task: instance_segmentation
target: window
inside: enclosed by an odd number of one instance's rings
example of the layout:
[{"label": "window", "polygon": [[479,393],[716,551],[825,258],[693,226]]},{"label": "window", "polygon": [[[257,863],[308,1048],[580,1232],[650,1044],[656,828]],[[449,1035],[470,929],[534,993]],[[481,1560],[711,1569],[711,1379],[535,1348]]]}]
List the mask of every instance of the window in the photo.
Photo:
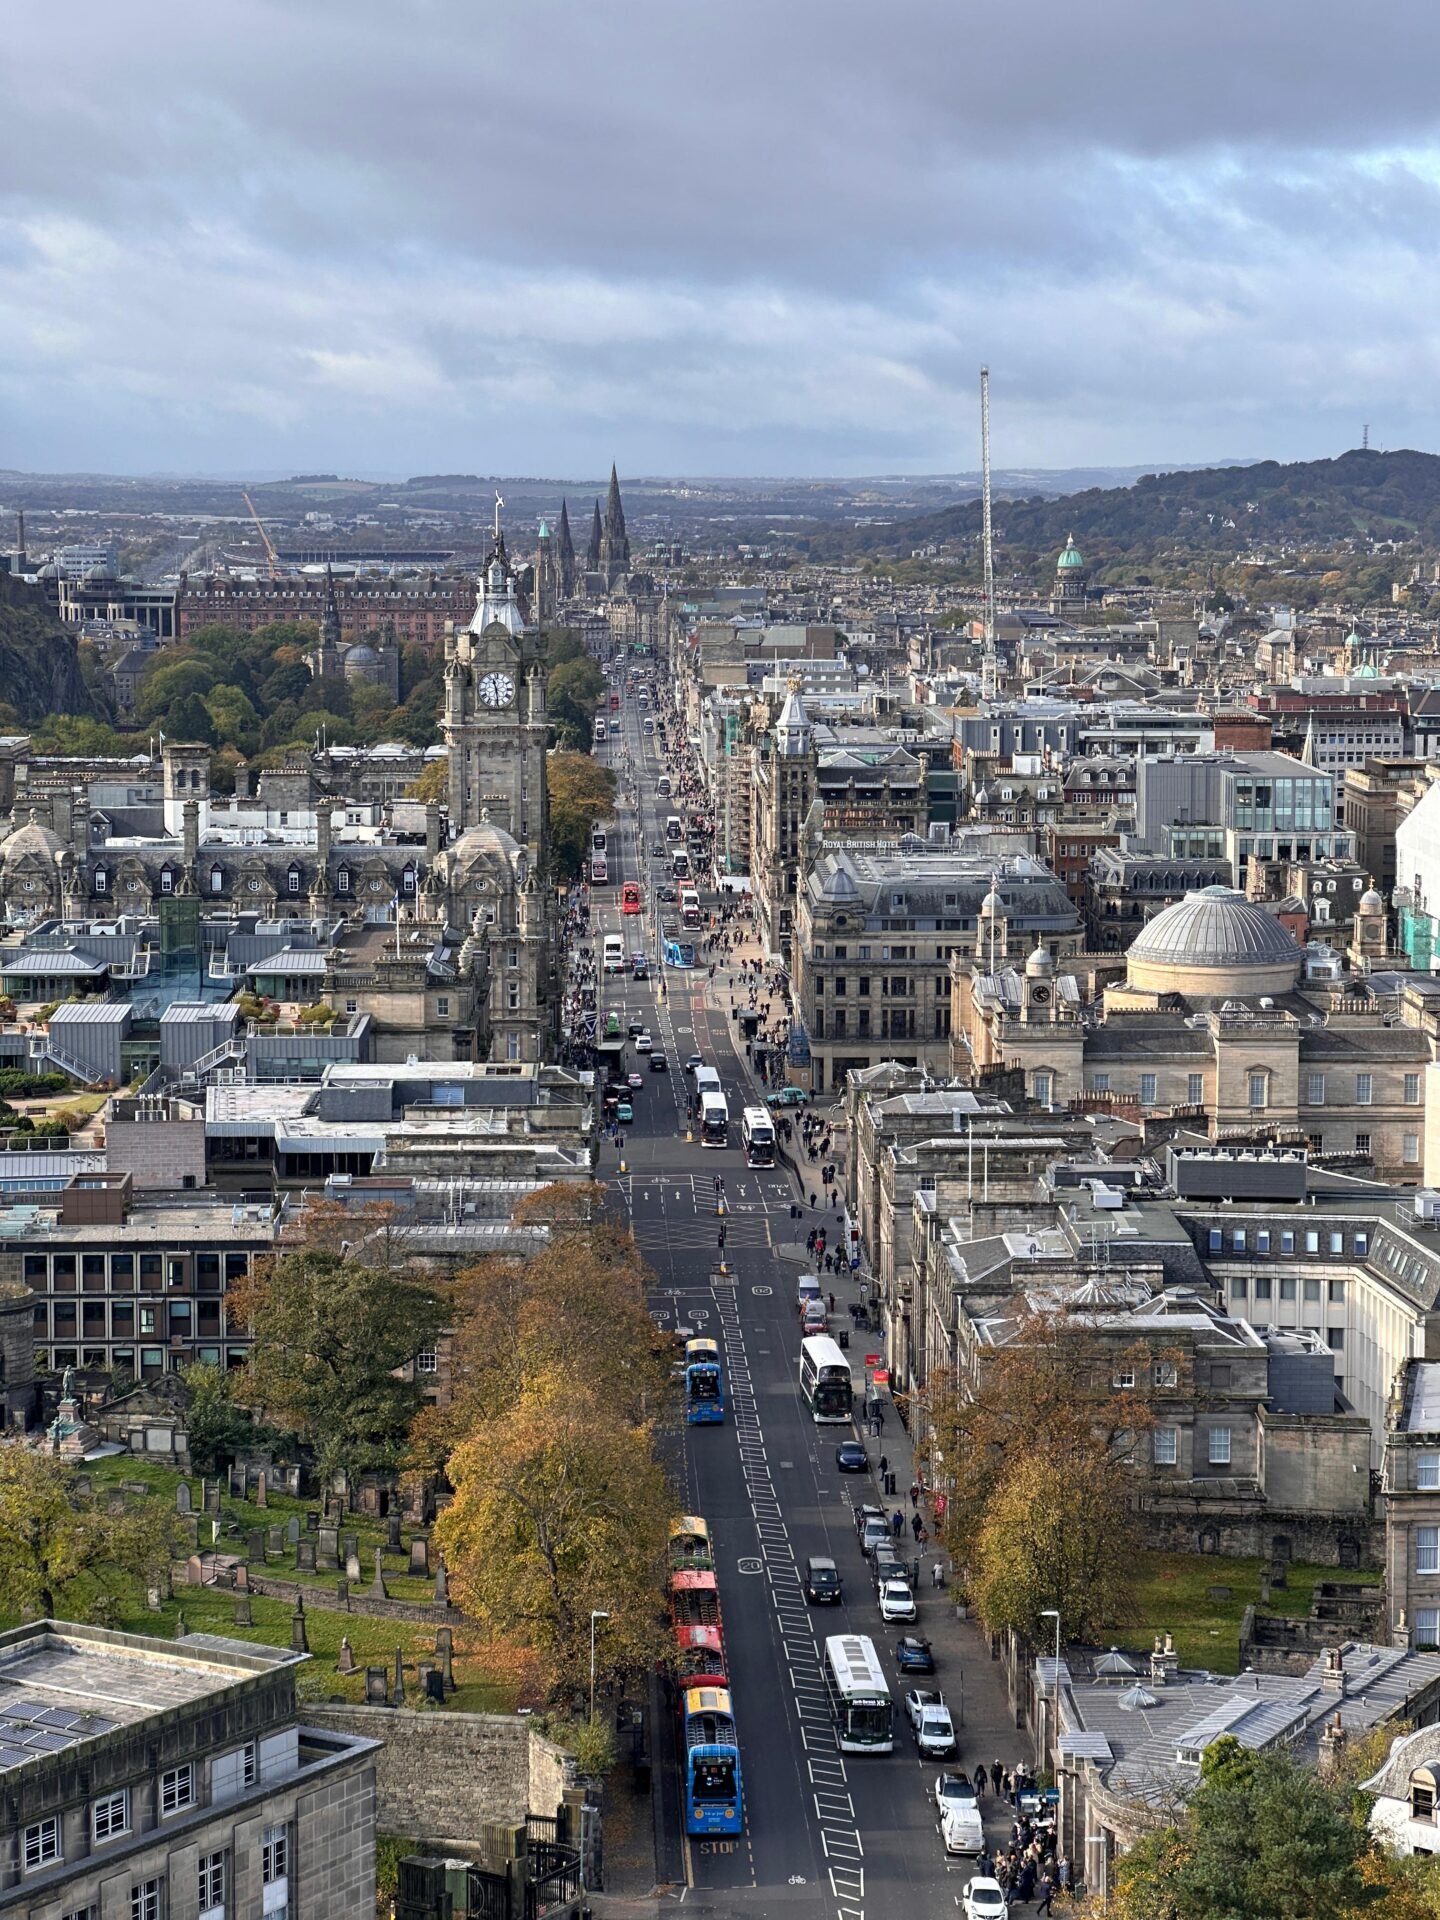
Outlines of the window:
[{"label": "window", "polygon": [[1093,1090],[1097,1092],[1106,1093],[1110,1092],[1110,1076],[1108,1072],[1098,1072],[1094,1075],[1093,1084]]},{"label": "window", "polygon": [[1257,1274],[1254,1280],[1254,1297],[1256,1301],[1269,1301],[1272,1296],[1272,1280],[1269,1274]]},{"label": "window", "polygon": [[1332,1279],[1327,1282],[1327,1299],[1332,1302],[1343,1302],[1345,1295],[1345,1288],[1343,1280]]},{"label": "window", "polygon": [[1117,1389],[1128,1388],[1133,1388],[1135,1384],[1135,1372],[1133,1366],[1126,1366],[1116,1370],[1112,1377],[1112,1386]]},{"label": "window", "polygon": [[1150,1072],[1140,1074],[1140,1100],[1142,1105],[1151,1106],[1156,1103],[1158,1092],[1158,1077],[1156,1073]]},{"label": "window", "polygon": [[23,1859],[25,1871],[29,1872],[62,1858],[61,1829],[59,1816],[49,1816],[26,1827],[23,1833]]},{"label": "window", "polygon": [[336,892],[346,894],[350,892],[351,880],[350,871],[342,866],[336,873]]},{"label": "window", "polygon": [[1246,1251],[1247,1237],[1246,1228],[1240,1227],[1232,1230],[1231,1240],[1232,1250],[1238,1252]]},{"label": "window", "polygon": [[1154,1363],[1152,1370],[1152,1383],[1157,1388],[1174,1387],[1177,1383],[1177,1368],[1174,1362],[1163,1361]]},{"label": "window", "polygon": [[1318,1302],[1320,1298],[1320,1283],[1318,1278],[1305,1278],[1303,1285],[1303,1298],[1307,1303]]},{"label": "window", "polygon": [[1235,1277],[1230,1284],[1230,1296],[1233,1301],[1244,1301],[1247,1296],[1247,1280],[1243,1277]]},{"label": "window", "polygon": [[91,1903],[82,1908],[73,1910],[63,1915],[61,1920],[100,1920],[100,1910],[97,1903]]},{"label": "window", "polygon": [[1208,1241],[1208,1250],[1213,1253],[1222,1252],[1224,1239],[1223,1230],[1218,1228],[1210,1228],[1207,1235]]},{"label": "window", "polygon": [[288,1874],[288,1829],[284,1824],[264,1829],[262,1852],[262,1882],[268,1885],[286,1878]]},{"label": "window", "polygon": [[1417,1133],[1407,1132],[1402,1137],[1402,1159],[1404,1164],[1411,1165],[1418,1164],[1420,1159],[1420,1138]]},{"label": "window", "polygon": [[1281,1254],[1293,1254],[1295,1250],[1295,1236],[1293,1230],[1281,1230]]},{"label": "window", "polygon": [[129,1832],[129,1789],[123,1789],[118,1792],[100,1798],[94,1804],[92,1812],[92,1830],[96,1845]]},{"label": "window", "polygon": [[1305,1231],[1305,1252],[1310,1253],[1315,1253],[1319,1251],[1319,1230],[1311,1229]]},{"label": "window", "polygon": [[[1421,1608],[1414,1611],[1414,1634],[1411,1646],[1418,1648],[1433,1648],[1440,1644],[1440,1608]],[[1433,1786],[1430,1790],[1433,1804]]]},{"label": "window", "polygon": [[1208,1437],[1208,1461],[1210,1465],[1229,1465],[1231,1461],[1231,1429],[1227,1427],[1215,1427],[1210,1429]]},{"label": "window", "polygon": [[1428,1452],[1415,1455],[1415,1487],[1420,1490],[1440,1490],[1440,1453]]},{"label": "window", "polygon": [[1034,1076],[1034,1096],[1037,1102],[1042,1105],[1049,1105],[1051,1100],[1052,1075],[1047,1071],[1038,1071]]},{"label": "window", "polygon": [[287,889],[289,894],[293,896],[299,894],[301,890],[301,874],[299,869],[293,866],[287,872]]},{"label": "window", "polygon": [[438,1370],[438,1358],[437,1349],[433,1346],[427,1346],[420,1349],[417,1353],[415,1363],[417,1373],[425,1375],[435,1375]]},{"label": "window", "polygon": [[1353,1243],[1354,1255],[1363,1257],[1368,1254],[1368,1232],[1361,1231],[1355,1233]]},{"label": "window", "polygon": [[1417,1575],[1440,1573],[1440,1527],[1426,1526],[1414,1529],[1415,1557],[1415,1571]]},{"label": "window", "polygon": [[1344,1330],[1341,1326],[1328,1329],[1326,1334],[1327,1344],[1332,1351],[1342,1351],[1344,1346]]},{"label": "window", "polygon": [[96,868],[94,879],[94,886],[96,894],[101,895],[106,893],[108,886],[108,875],[104,867]]},{"label": "window", "polygon": [[197,1877],[198,1887],[198,1903],[201,1914],[222,1913],[225,1905],[228,1856],[224,1850],[199,1856]]},{"label": "window", "polygon": [[153,1878],[132,1886],[130,1898],[131,1920],[162,1920],[162,1891],[163,1883],[160,1878]]},{"label": "window", "polygon": [[1307,1076],[1307,1083],[1306,1101],[1311,1106],[1320,1106],[1324,1104],[1326,1078],[1324,1072],[1309,1072]]},{"label": "window", "polygon": [[436,1007],[438,1017],[447,1017],[450,1012],[450,1002],[448,996],[437,996]]},{"label": "window", "polygon": [[1368,1156],[1371,1152],[1371,1143],[1372,1137],[1370,1131],[1357,1131],[1355,1138],[1355,1152]]},{"label": "window", "polygon": [[1163,1426],[1153,1429],[1153,1461],[1156,1466],[1167,1466],[1176,1464],[1178,1456],[1178,1428],[1171,1426]]},{"label": "window", "polygon": [[1406,1072],[1403,1078],[1403,1099],[1405,1105],[1416,1105],[1420,1103],[1420,1077],[1418,1072]]},{"label": "window", "polygon": [[1269,1229],[1257,1229],[1256,1234],[1256,1252],[1268,1254],[1271,1249],[1271,1234]]},{"label": "window", "polygon": [[1187,1078],[1187,1103],[1193,1106],[1202,1105],[1204,1101],[1204,1075],[1199,1073],[1190,1073]]},{"label": "window", "polygon": [[1267,1075],[1262,1071],[1255,1071],[1248,1074],[1249,1104],[1252,1108],[1264,1107],[1266,1103]]},{"label": "window", "polygon": [[195,1804],[195,1785],[193,1763],[186,1763],[161,1774],[160,1805],[162,1819],[168,1817]]},{"label": "window", "polygon": [[1372,1104],[1373,1078],[1371,1072],[1356,1073],[1356,1084],[1355,1093],[1356,1103],[1362,1105]]},{"label": "window", "polygon": [[224,872],[219,866],[212,866],[210,873],[210,890],[213,896],[223,893],[224,881]]}]

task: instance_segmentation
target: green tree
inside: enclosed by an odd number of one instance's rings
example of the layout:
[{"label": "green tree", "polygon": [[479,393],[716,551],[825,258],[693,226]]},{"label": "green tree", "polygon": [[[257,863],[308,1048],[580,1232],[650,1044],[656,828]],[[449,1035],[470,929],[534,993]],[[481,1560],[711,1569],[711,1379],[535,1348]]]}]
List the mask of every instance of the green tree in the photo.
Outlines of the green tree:
[{"label": "green tree", "polygon": [[172,740],[218,744],[216,729],[200,693],[189,693],[178,699],[168,711],[159,716],[159,725]]},{"label": "green tree", "polygon": [[218,677],[215,665],[211,661],[188,656],[174,658],[169,649],[158,654],[142,680],[137,701],[137,717],[141,722],[164,721],[177,704],[188,696],[205,697],[215,685]]},{"label": "green tree", "polygon": [[546,759],[552,858],[558,871],[568,876],[577,874],[588,855],[591,831],[595,823],[613,811],[616,789],[615,774],[584,753],[553,752]]},{"label": "green tree", "polygon": [[435,1337],[445,1318],[441,1300],[430,1286],[407,1275],[403,1259],[377,1229],[350,1222],[355,1244],[308,1244],[259,1267],[235,1295],[235,1308],[248,1325],[254,1342],[239,1394],[257,1413],[303,1438],[312,1448],[322,1477],[344,1470],[348,1476],[396,1465],[421,1398],[419,1386],[398,1376]]},{"label": "green tree", "polygon": [[236,1400],[236,1373],[216,1366],[196,1364],[181,1370],[187,1396],[186,1423],[192,1464],[202,1475],[219,1475],[239,1451],[269,1444],[279,1437],[257,1423],[251,1411]]},{"label": "green tree", "polygon": [[75,1473],[68,1464],[14,1442],[0,1443],[0,1606],[13,1613],[30,1607],[46,1618],[57,1618],[67,1606],[78,1612],[107,1594],[118,1594],[130,1579],[154,1579],[166,1564],[173,1546],[174,1516],[154,1506],[110,1514],[77,1492]]},{"label": "green tree", "polygon": [[226,684],[215,687],[206,698],[204,703],[218,742],[223,745],[233,746],[246,753],[253,751],[258,741],[259,715],[247,694],[237,686]]},{"label": "green tree", "polygon": [[567,735],[567,744],[573,748],[582,745],[588,746],[592,738],[597,707],[606,685],[603,675],[593,661],[586,657],[567,660],[550,670],[547,681],[547,707],[550,719],[558,732]]}]

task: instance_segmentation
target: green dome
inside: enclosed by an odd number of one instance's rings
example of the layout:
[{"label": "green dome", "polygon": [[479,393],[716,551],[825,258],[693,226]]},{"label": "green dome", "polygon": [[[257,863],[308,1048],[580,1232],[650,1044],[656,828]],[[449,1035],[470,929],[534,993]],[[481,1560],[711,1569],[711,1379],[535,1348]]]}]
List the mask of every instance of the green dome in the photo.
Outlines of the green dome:
[{"label": "green dome", "polygon": [[1075,543],[1073,533],[1068,536],[1066,545],[1057,562],[1057,571],[1067,571],[1084,567],[1083,558]]}]

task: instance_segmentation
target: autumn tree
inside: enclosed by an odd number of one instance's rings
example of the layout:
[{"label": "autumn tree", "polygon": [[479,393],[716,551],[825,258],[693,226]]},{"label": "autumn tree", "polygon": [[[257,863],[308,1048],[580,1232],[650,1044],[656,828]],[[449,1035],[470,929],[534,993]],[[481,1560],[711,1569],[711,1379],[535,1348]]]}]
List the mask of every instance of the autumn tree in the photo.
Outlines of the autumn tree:
[{"label": "autumn tree", "polygon": [[[432,1285],[411,1276],[382,1231],[350,1245],[302,1244],[259,1266],[235,1294],[235,1307],[251,1331],[252,1348],[240,1391],[244,1401],[262,1416],[300,1435],[311,1445],[323,1478],[344,1470],[351,1483],[359,1473],[396,1465],[422,1395],[418,1386],[400,1374],[435,1339],[446,1317],[445,1303]],[[323,1242],[328,1228],[323,1222],[316,1239]]]},{"label": "autumn tree", "polygon": [[49,1619],[81,1604],[91,1611],[108,1595],[117,1596],[130,1580],[157,1580],[172,1554],[175,1517],[157,1504],[130,1508],[114,1515],[79,1493],[73,1468],[53,1457],[31,1451],[19,1442],[0,1443],[0,1606],[12,1614],[28,1608]]},{"label": "autumn tree", "polygon": [[546,758],[552,859],[560,873],[575,875],[587,857],[592,827],[613,811],[616,791],[615,774],[584,753],[554,752]]},{"label": "autumn tree", "polygon": [[932,1484],[948,1492],[943,1537],[957,1549],[981,1523],[1003,1476],[1021,1456],[1058,1458],[1078,1450],[1089,1456],[1097,1439],[1119,1460],[1135,1461],[1154,1422],[1154,1400],[1186,1388],[1184,1353],[1138,1341],[1122,1347],[1101,1337],[1084,1316],[1049,1312],[1025,1314],[1007,1330],[1005,1343],[983,1351],[973,1372],[938,1370],[923,1392],[919,1409]]},{"label": "autumn tree", "polygon": [[1140,1542],[1131,1511],[1132,1472],[1100,1436],[1075,1436],[1062,1452],[1033,1448],[1018,1451],[992,1491],[970,1555],[970,1591],[980,1616],[992,1630],[1010,1629],[1041,1645],[1046,1643],[1045,1609],[1057,1609],[1066,1639],[1091,1640],[1104,1628],[1124,1622],[1131,1615],[1134,1556]]},{"label": "autumn tree", "polygon": [[428,803],[445,803],[448,798],[448,785],[449,769],[448,756],[439,756],[427,762],[419,775],[405,788],[405,797]]},{"label": "autumn tree", "polygon": [[550,1691],[582,1698],[588,1675],[590,1613],[598,1608],[609,1615],[597,1645],[597,1669],[607,1676],[647,1671],[664,1651],[665,1639],[659,1602],[673,1497],[654,1451],[649,1423],[632,1424],[605,1387],[555,1373],[526,1388],[499,1418],[481,1423],[449,1458],[454,1496],[435,1527],[451,1576],[451,1591],[463,1607],[498,1632],[523,1631],[535,1650]]}]

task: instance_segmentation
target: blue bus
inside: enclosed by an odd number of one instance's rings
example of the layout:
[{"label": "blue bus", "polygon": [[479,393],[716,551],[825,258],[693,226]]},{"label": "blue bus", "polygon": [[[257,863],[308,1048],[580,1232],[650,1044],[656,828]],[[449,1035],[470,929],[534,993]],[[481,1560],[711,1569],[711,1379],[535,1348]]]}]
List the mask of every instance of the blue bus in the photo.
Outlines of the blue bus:
[{"label": "blue bus", "polygon": [[684,1786],[686,1830],[691,1835],[739,1834],[743,1829],[743,1805],[740,1758],[729,1689],[720,1687],[691,1687],[684,1692],[682,1704],[682,1742],[685,1770]]},{"label": "blue bus", "polygon": [[685,1384],[686,1418],[689,1424],[718,1423],[725,1421],[725,1410],[722,1369],[719,1348],[715,1340],[703,1336],[687,1340],[685,1351]]},{"label": "blue bus", "polygon": [[664,965],[669,969],[690,970],[695,967],[695,949],[694,942],[676,938],[667,932],[664,941]]}]

